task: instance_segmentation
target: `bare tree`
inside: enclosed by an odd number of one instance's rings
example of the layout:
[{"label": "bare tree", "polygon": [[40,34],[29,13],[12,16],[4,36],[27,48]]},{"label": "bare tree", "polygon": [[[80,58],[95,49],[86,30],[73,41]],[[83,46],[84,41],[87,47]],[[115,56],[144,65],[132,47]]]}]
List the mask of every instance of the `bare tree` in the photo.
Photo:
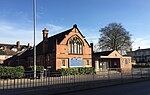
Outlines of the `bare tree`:
[{"label": "bare tree", "polygon": [[97,43],[93,43],[93,51],[95,52],[99,52],[100,50],[98,46],[98,41]]},{"label": "bare tree", "polygon": [[128,50],[131,48],[132,43],[131,38],[131,34],[129,34],[129,32],[124,28],[123,27],[121,24],[115,23],[112,23],[108,24],[108,26],[104,26],[106,27],[100,29],[99,32],[100,32],[100,36],[98,44],[99,44],[99,48],[103,50],[113,50],[122,51],[120,52]]}]

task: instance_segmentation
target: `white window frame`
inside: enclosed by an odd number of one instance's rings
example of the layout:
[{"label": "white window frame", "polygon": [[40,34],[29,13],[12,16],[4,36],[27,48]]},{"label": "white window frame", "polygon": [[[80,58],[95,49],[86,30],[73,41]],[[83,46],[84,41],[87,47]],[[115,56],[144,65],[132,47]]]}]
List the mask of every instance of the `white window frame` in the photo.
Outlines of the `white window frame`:
[{"label": "white window frame", "polygon": [[90,59],[86,59],[86,67],[90,67]]},{"label": "white window frame", "polygon": [[[65,59],[61,59],[61,66],[62,68],[67,68],[67,66],[66,66],[66,60]],[[65,64],[63,65],[63,64]],[[64,63],[63,63],[64,62]]]}]

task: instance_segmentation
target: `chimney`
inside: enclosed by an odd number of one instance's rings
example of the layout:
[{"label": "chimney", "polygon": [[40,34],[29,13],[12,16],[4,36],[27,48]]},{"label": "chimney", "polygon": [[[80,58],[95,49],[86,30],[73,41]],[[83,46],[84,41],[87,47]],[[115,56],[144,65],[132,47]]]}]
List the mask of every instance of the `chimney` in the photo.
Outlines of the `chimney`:
[{"label": "chimney", "polygon": [[28,43],[27,48],[29,51],[30,47],[30,43]]},{"label": "chimney", "polygon": [[43,55],[43,60],[44,58],[43,62],[44,66],[48,65],[47,64],[46,59],[46,51],[48,48],[47,37],[48,39],[48,31],[45,27],[43,31],[42,29],[43,35],[43,47],[42,48],[44,57]]},{"label": "chimney", "polygon": [[16,42],[17,48],[20,48],[20,41],[18,41]]},{"label": "chimney", "polygon": [[140,51],[140,46],[138,48]]},{"label": "chimney", "polygon": [[48,35],[48,31],[45,27],[43,31],[42,29],[43,35],[43,55],[45,53],[48,47],[47,42]]},{"label": "chimney", "polygon": [[43,31],[42,29],[43,35],[43,41],[47,39],[48,37],[48,31],[45,27]]}]

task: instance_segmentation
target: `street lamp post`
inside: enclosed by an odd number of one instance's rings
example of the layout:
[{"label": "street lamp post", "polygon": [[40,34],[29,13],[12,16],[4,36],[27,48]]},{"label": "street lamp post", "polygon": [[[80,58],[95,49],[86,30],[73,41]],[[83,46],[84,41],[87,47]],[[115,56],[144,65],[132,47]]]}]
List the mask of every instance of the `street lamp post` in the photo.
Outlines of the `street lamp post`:
[{"label": "street lamp post", "polygon": [[34,0],[33,3],[34,9],[33,7],[34,18],[33,16],[34,20],[34,47],[33,45],[34,49],[34,59],[33,57],[34,61],[34,79],[36,79],[36,0]]}]

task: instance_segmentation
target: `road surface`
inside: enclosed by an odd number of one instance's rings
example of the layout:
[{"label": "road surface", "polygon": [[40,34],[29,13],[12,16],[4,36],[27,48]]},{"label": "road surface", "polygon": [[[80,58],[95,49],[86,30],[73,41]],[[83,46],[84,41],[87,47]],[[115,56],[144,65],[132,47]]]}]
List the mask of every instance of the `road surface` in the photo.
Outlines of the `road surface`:
[{"label": "road surface", "polygon": [[141,82],[126,84],[120,85],[107,87],[101,88],[92,89],[88,90],[81,91],[68,93],[62,94],[60,95],[150,95],[150,80],[148,81]]}]

